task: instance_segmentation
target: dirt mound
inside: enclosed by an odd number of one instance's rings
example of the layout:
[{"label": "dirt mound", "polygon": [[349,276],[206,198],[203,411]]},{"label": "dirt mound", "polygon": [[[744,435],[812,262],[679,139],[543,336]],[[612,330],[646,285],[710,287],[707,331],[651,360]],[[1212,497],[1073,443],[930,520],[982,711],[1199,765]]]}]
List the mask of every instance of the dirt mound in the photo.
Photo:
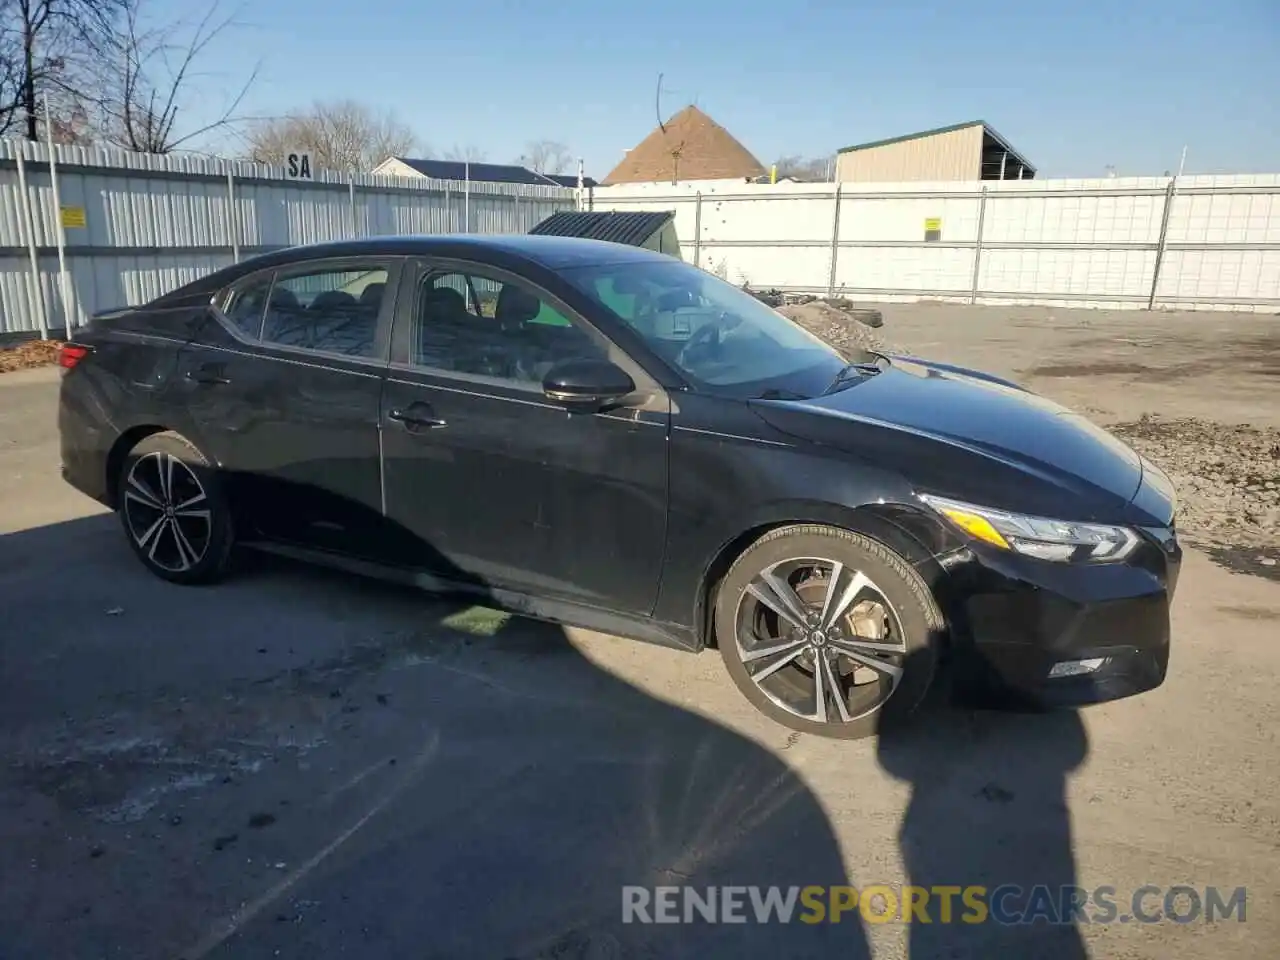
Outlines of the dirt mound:
[{"label": "dirt mound", "polygon": [[1280,571],[1280,429],[1245,425],[1228,425],[1200,419],[1168,419],[1146,416],[1138,421],[1111,425],[1107,428],[1164,469],[1176,485],[1180,499],[1179,524],[1191,543],[1258,555],[1258,565]]},{"label": "dirt mound", "polygon": [[820,300],[805,303],[789,304],[777,307],[778,311],[845,354],[867,350],[882,352],[906,352],[886,341],[870,330],[856,308]]},{"label": "dirt mound", "polygon": [[0,347],[0,373],[49,365],[57,362],[61,341],[51,340],[37,340],[25,342],[10,348]]}]

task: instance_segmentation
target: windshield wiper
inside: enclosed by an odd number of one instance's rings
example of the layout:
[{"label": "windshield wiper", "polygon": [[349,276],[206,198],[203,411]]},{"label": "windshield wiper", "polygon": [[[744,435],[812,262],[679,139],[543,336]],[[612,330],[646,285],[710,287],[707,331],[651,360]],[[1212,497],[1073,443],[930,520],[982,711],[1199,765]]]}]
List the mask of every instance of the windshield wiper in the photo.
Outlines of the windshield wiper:
[{"label": "windshield wiper", "polygon": [[770,388],[753,398],[761,400],[810,400],[810,396],[793,391],[776,388]]},{"label": "windshield wiper", "polygon": [[854,362],[847,365],[839,371],[824,392],[825,395],[835,392],[843,387],[863,378],[875,375],[881,372],[881,368],[878,364],[865,362],[859,363]]}]

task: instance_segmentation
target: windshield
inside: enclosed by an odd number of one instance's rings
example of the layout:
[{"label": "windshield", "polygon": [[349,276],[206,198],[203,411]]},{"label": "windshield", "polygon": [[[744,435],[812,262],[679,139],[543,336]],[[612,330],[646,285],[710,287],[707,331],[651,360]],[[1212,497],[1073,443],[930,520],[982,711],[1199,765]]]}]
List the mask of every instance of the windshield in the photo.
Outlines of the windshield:
[{"label": "windshield", "polygon": [[649,347],[697,384],[736,396],[791,395],[811,396],[821,393],[846,363],[836,350],[746,292],[696,267],[673,259],[669,261],[630,261],[566,269],[562,275],[577,287],[607,307],[643,338]]}]

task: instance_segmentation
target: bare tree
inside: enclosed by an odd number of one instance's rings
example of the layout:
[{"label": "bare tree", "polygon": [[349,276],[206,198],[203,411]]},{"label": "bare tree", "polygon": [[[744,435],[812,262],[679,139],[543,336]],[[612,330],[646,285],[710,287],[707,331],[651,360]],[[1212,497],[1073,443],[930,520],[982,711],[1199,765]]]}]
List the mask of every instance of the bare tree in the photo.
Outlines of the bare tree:
[{"label": "bare tree", "polygon": [[354,100],[328,103],[316,103],[306,112],[254,123],[248,127],[246,137],[250,158],[260,162],[282,165],[287,154],[296,151],[310,152],[316,168],[345,172],[367,172],[387,158],[414,153],[431,156],[412,131],[389,113],[381,113]]},{"label": "bare tree", "polygon": [[103,55],[103,44],[122,13],[124,0],[0,0],[0,132],[25,122],[25,137],[30,140],[41,139],[41,101],[45,96],[61,101],[76,100],[92,87],[93,64]]},{"label": "bare tree", "polygon": [[50,128],[49,133],[54,143],[76,146],[89,146],[99,142],[100,134],[92,116],[86,108],[81,98],[77,96],[63,96],[49,100],[49,114],[47,118]]},{"label": "bare tree", "polygon": [[0,0],[0,136],[4,135],[20,120],[18,108],[23,84],[22,47],[11,9],[15,6],[15,0]]},{"label": "bare tree", "polygon": [[561,142],[549,140],[541,140],[528,143],[525,151],[516,162],[541,175],[556,175],[565,173],[572,165],[573,159],[567,146]]},{"label": "bare tree", "polygon": [[784,177],[792,177],[798,180],[809,182],[819,182],[831,180],[833,157],[827,156],[811,157],[807,158],[800,155],[790,155],[779,158],[776,162],[777,175],[780,179]]},{"label": "bare tree", "polygon": [[488,153],[481,148],[472,144],[462,145],[456,144],[445,153],[444,159],[457,162],[481,163],[486,161]]},{"label": "bare tree", "polygon": [[197,21],[178,20],[148,27],[145,22],[146,0],[120,0],[124,4],[119,23],[108,36],[93,100],[98,112],[103,141],[136,152],[166,154],[206,132],[244,122],[236,113],[257,76],[256,66],[217,115],[194,128],[180,124],[201,59],[209,53],[210,46],[236,24],[234,13],[223,15],[221,0],[213,0]]}]

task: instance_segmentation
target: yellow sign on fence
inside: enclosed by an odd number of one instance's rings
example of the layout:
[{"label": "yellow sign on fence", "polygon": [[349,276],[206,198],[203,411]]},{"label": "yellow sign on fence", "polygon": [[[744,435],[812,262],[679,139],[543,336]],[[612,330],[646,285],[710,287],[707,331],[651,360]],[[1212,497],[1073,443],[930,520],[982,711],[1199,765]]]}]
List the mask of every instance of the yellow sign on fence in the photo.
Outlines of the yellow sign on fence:
[{"label": "yellow sign on fence", "polygon": [[61,209],[61,220],[63,228],[85,228],[87,224],[85,207],[64,206]]},{"label": "yellow sign on fence", "polygon": [[926,232],[930,232],[941,231],[942,227],[942,218],[926,218],[924,222],[924,228]]}]

